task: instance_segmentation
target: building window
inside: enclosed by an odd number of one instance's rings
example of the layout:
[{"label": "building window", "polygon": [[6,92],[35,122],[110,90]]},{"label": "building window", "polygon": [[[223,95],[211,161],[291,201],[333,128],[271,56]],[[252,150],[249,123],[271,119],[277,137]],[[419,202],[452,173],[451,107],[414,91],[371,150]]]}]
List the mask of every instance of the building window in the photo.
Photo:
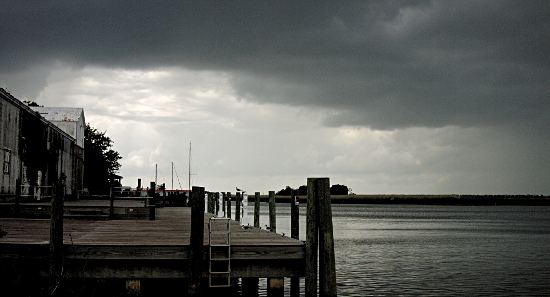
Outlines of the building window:
[{"label": "building window", "polygon": [[11,151],[7,149],[4,149],[4,156],[3,169],[3,173],[6,174],[10,174],[11,156]]}]

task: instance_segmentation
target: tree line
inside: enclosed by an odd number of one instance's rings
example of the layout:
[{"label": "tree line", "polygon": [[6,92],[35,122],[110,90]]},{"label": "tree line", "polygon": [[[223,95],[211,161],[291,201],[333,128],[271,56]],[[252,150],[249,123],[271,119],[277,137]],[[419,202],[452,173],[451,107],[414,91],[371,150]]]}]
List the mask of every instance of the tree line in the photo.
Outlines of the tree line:
[{"label": "tree line", "polygon": [[[276,193],[276,195],[281,196],[290,196],[292,192],[293,191],[297,191],[297,195],[303,196],[307,195],[307,187],[306,185],[302,185],[296,189],[294,189],[289,186],[287,186]],[[330,187],[330,194],[333,195],[348,195],[351,191],[352,190],[345,185],[335,184]]]}]

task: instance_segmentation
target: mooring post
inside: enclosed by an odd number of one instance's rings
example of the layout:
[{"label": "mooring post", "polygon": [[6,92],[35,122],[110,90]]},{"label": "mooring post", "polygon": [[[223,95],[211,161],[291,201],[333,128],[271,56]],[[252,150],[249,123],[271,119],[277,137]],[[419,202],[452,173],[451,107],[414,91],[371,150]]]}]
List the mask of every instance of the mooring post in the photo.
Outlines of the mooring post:
[{"label": "mooring post", "polygon": [[329,178],[319,178],[317,181],[317,188],[319,208],[318,217],[319,215],[319,286],[320,284],[319,293],[320,297],[337,297],[336,284],[336,273],[335,262],[334,243],[332,217],[330,191],[330,185]]},{"label": "mooring post", "polygon": [[59,287],[61,286],[63,266],[63,213],[65,194],[65,175],[62,173],[56,185],[55,191],[55,195],[52,195],[50,213],[51,216],[50,221],[50,231],[49,254],[49,296],[57,296]]},{"label": "mooring post", "polygon": [[21,186],[21,181],[18,177],[18,179],[16,179],[15,189],[14,206],[14,213],[17,218],[19,216],[20,208]]},{"label": "mooring post", "polygon": [[275,196],[275,192],[273,191],[269,191],[269,215],[270,231],[272,232],[276,232],[276,211]]},{"label": "mooring post", "polygon": [[254,227],[259,228],[260,228],[260,192],[255,192],[255,196],[254,213]]},{"label": "mooring post", "polygon": [[305,275],[305,297],[312,297],[317,296],[317,276],[318,240],[318,219],[317,215],[318,207],[316,191],[317,179],[315,178],[307,178],[307,199],[306,222],[306,242]]},{"label": "mooring post", "polygon": [[231,193],[229,192],[228,191],[226,195],[227,201],[226,200],[227,207],[227,218],[231,219]]},{"label": "mooring post", "polygon": [[110,186],[109,189],[109,202],[110,200],[109,209],[109,218],[112,219],[113,219],[114,215],[114,197],[112,189],[112,186]]},{"label": "mooring post", "polygon": [[211,212],[212,206],[212,198],[211,198],[212,196],[210,192],[206,192],[207,202],[206,200],[207,205],[206,210],[208,213],[213,213]]},{"label": "mooring post", "polygon": [[201,296],[201,284],[202,272],[203,252],[204,228],[204,202],[205,197],[204,192],[204,187],[200,187],[192,186],[191,205],[191,229],[190,246],[191,268],[191,277],[188,290],[189,296]]},{"label": "mooring post", "polygon": [[216,200],[216,218],[220,212],[220,192],[216,192],[214,195],[214,199]]},{"label": "mooring post", "polygon": [[240,222],[241,218],[241,194],[240,192],[236,192],[235,203],[235,221],[236,221]]},{"label": "mooring post", "polygon": [[[291,238],[295,239],[299,239],[299,204],[297,196],[294,190],[291,193]],[[298,297],[300,294],[300,277],[292,277],[290,285],[290,297]]]},{"label": "mooring post", "polygon": [[154,205],[156,205],[156,183],[154,182],[150,182],[149,196],[151,197]]},{"label": "mooring post", "polygon": [[226,215],[226,194],[223,192],[221,192],[222,198],[222,210],[224,213],[224,218]]}]

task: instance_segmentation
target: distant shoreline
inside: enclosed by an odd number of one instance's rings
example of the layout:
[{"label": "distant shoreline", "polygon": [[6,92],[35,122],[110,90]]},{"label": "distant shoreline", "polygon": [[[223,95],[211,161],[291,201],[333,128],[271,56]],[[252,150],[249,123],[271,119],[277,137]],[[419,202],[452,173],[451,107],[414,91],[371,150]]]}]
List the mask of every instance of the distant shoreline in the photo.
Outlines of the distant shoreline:
[{"label": "distant shoreline", "polygon": [[[511,205],[544,206],[550,206],[550,196],[538,195],[418,195],[384,194],[376,194],[362,195],[358,194],[356,195],[331,195],[331,200],[332,204],[405,204],[428,205]],[[282,203],[286,202],[290,202],[290,196],[275,196],[276,202]],[[268,202],[268,195],[260,195],[260,202]],[[300,203],[306,203],[306,196],[299,196]],[[250,202],[254,202],[254,194],[249,194],[248,198]]]}]

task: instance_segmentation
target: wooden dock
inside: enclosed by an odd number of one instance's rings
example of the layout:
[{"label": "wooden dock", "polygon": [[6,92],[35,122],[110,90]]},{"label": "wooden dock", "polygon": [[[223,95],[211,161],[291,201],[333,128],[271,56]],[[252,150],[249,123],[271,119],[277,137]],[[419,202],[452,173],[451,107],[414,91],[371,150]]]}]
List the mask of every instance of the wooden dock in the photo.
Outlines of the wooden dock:
[{"label": "wooden dock", "polygon": [[[331,212],[328,178],[309,178],[308,182],[307,225],[307,242],[298,241],[297,225],[299,213],[296,202],[291,217],[293,239],[276,233],[275,199],[269,199],[270,231],[254,227],[240,225],[240,206],[236,209],[236,221],[232,221],[229,213],[231,202],[229,193],[220,202],[218,193],[205,192],[203,187],[193,187],[189,201],[190,207],[164,207],[155,196],[145,200],[117,200],[110,196],[108,201],[65,201],[64,186],[61,180],[49,205],[42,203],[21,203],[16,195],[13,205],[1,205],[8,217],[0,218],[0,278],[7,288],[25,289],[29,283],[44,288],[43,280],[48,279],[46,296],[56,296],[64,285],[81,280],[125,280],[128,295],[135,296],[140,293],[140,280],[180,280],[186,284],[188,296],[203,296],[204,286],[215,287],[214,280],[225,279],[225,286],[229,287],[237,279],[242,279],[242,284],[253,292],[257,290],[258,278],[267,278],[268,296],[282,296],[285,276],[291,278],[291,297],[300,295],[299,277],[305,277],[305,295],[313,296],[336,296],[336,286]],[[227,207],[227,219],[213,219],[214,214],[223,208],[224,203]],[[259,223],[259,208],[255,206],[254,221]],[[50,215],[49,219],[43,219],[45,209]],[[235,202],[240,205],[240,197],[238,192]],[[223,234],[221,238],[215,238],[216,234]],[[258,202],[259,193],[254,195]],[[317,278],[320,284],[317,291]],[[21,296],[29,295],[24,291]],[[222,223],[217,225],[209,222]]]},{"label": "wooden dock", "polygon": [[[123,278],[127,279],[168,278],[188,278],[190,274],[189,266],[191,219],[191,209],[184,207],[179,208],[158,208],[155,220],[95,220],[65,219],[63,235],[64,251],[64,275],[68,278]],[[231,277],[239,278],[248,277],[279,277],[304,276],[305,244],[301,241],[256,228],[243,228],[236,221],[231,221]],[[0,262],[32,263],[46,277],[48,272],[49,220],[36,219],[0,218],[0,225],[7,234],[0,240]],[[205,214],[203,263],[208,264],[208,220],[213,215]],[[208,268],[205,264],[203,275],[207,278]]]}]

